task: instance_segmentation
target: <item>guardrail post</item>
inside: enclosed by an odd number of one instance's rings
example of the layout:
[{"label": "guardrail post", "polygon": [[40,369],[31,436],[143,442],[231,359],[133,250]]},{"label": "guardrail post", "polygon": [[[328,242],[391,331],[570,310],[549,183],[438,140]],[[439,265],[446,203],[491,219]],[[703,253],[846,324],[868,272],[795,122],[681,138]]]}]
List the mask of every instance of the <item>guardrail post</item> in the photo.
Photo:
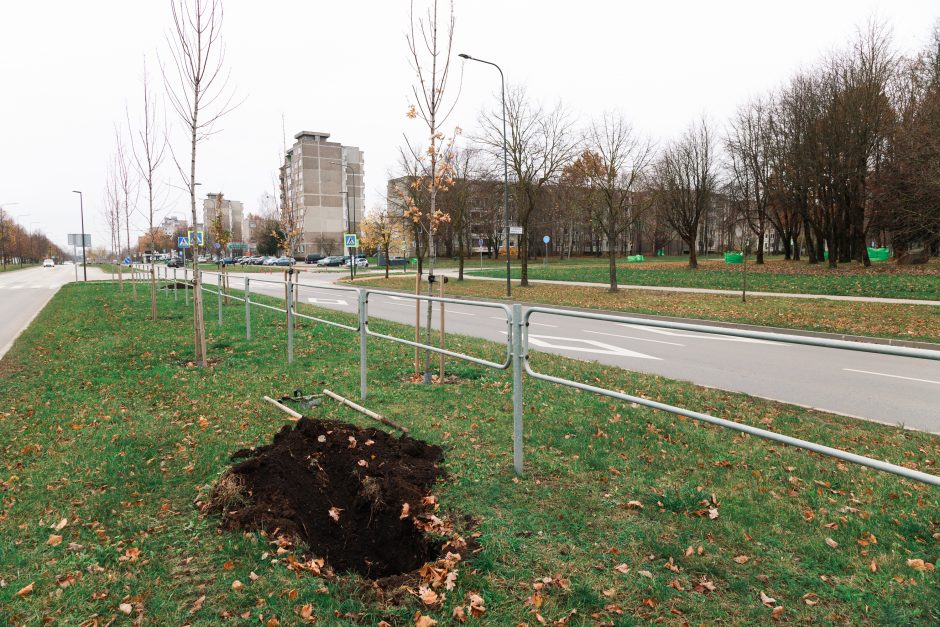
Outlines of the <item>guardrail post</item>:
[{"label": "guardrail post", "polygon": [[188,269],[184,268],[184,280],[185,284],[184,291],[185,303],[188,307],[189,301],[189,286]]},{"label": "guardrail post", "polygon": [[251,339],[250,301],[249,278],[245,277],[244,293],[245,301],[245,313],[246,335],[246,340],[250,341]]},{"label": "guardrail post", "polygon": [[522,383],[523,359],[522,308],[520,304],[514,304],[512,311],[512,345],[513,399],[513,459],[514,469],[517,475],[523,475],[523,412]]},{"label": "guardrail post", "polygon": [[292,364],[294,355],[293,344],[293,289],[287,289],[286,292],[287,328],[287,354],[288,364]]},{"label": "guardrail post", "polygon": [[366,400],[367,396],[367,325],[368,321],[367,314],[367,303],[365,290],[361,289],[358,292],[358,309],[360,344],[360,396],[361,400]]},{"label": "guardrail post", "polygon": [[174,284],[173,288],[174,302],[178,301],[178,285],[176,268],[174,268],[173,279]]},{"label": "guardrail post", "polygon": [[218,324],[221,326],[223,322],[222,317],[222,278],[220,273],[217,278],[217,295],[218,317]]}]

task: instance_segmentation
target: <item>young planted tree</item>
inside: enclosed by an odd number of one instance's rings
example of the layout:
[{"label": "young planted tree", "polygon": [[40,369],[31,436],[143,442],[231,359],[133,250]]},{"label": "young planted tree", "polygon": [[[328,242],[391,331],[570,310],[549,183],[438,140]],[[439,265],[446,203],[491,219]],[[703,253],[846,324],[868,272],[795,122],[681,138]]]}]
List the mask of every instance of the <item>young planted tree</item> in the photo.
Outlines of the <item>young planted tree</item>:
[{"label": "young planted tree", "polygon": [[714,154],[714,140],[707,121],[703,119],[688,130],[681,139],[668,148],[659,160],[653,172],[656,201],[664,219],[689,248],[689,269],[697,269],[697,238],[702,217],[711,205],[717,184]]},{"label": "young planted tree", "polygon": [[[160,119],[156,96],[152,93],[145,62],[143,76],[143,102],[142,115],[135,133],[128,114],[128,125],[131,130],[131,145],[134,165],[140,179],[146,188],[148,228],[147,233],[149,237],[146,244],[152,252],[156,250],[158,233],[162,233],[161,229],[155,228],[155,218],[158,207],[155,207],[156,193],[156,178],[157,172],[164,160],[167,145],[166,134]],[[151,319],[156,322],[157,316],[156,267],[155,259],[151,256]]]},{"label": "young planted tree", "polygon": [[[128,155],[120,132],[116,127],[115,132],[116,143],[115,166],[115,181],[119,196],[118,201],[119,209],[125,228],[127,256],[132,256],[132,248],[130,234],[130,216],[136,209],[137,190],[136,181],[134,182]],[[118,267],[118,274],[122,275],[123,267],[120,240],[121,233],[118,228],[117,239],[119,252]],[[137,298],[136,282],[132,282],[133,297]]]},{"label": "young planted tree", "polygon": [[374,210],[367,214],[362,222],[363,242],[363,248],[373,248],[377,251],[381,251],[385,260],[385,278],[389,278],[390,258],[391,247],[400,245],[401,239],[401,221],[386,208]]},{"label": "young planted tree", "polygon": [[[228,85],[228,74],[223,72],[225,56],[221,34],[223,12],[221,0],[175,0],[172,4],[173,27],[167,37],[172,62],[162,68],[168,99],[186,131],[189,144],[190,161],[188,169],[184,168],[173,153],[174,160],[181,178],[190,194],[192,225],[198,225],[196,197],[196,170],[198,146],[212,135],[215,123],[233,108],[232,93]],[[200,274],[197,260],[199,251],[194,247],[192,256],[193,286],[195,362],[200,367],[206,366],[206,347]]]}]

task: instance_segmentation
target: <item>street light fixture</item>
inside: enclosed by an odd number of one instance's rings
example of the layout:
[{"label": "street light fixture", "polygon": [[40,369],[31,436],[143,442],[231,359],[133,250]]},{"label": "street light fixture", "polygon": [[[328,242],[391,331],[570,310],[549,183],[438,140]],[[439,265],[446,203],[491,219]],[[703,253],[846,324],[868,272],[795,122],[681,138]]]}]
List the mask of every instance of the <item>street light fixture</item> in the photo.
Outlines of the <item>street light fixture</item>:
[{"label": "street light fixture", "polygon": [[81,232],[82,244],[83,273],[84,281],[87,282],[87,271],[85,239],[85,235],[83,213],[83,195],[81,191],[76,190],[72,190],[73,192],[78,194],[80,199]]},{"label": "street light fixture", "polygon": [[504,75],[502,69],[495,63],[476,58],[464,53],[461,53],[457,55],[462,59],[475,61],[493,66],[500,72],[501,79],[502,120],[503,124],[504,179],[504,221],[506,252],[506,293],[507,297],[511,297],[511,293],[510,258],[510,232],[509,215],[508,192],[508,167],[506,121],[505,84]]}]

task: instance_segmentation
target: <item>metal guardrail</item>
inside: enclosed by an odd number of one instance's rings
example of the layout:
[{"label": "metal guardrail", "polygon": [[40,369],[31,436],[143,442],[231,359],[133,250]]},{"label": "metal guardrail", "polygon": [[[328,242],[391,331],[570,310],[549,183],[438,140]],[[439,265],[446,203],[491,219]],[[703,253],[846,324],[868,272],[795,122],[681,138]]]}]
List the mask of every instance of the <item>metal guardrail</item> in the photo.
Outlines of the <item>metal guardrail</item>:
[{"label": "metal guardrail", "polygon": [[[523,372],[534,379],[565,386],[683,416],[718,426],[900,476],[927,484],[940,487],[940,477],[887,462],[710,415],[609,389],[539,372],[532,368],[529,358],[529,319],[538,314],[602,321],[743,338],[940,361],[940,351],[864,343],[780,333],[774,333],[579,311],[544,307],[529,307],[524,313],[521,305],[457,299],[372,289],[244,277],[244,299],[229,294],[228,297],[245,303],[246,338],[251,341],[251,307],[255,306],[287,314],[288,362],[293,362],[294,316],[358,333],[360,344],[360,398],[367,398],[367,340],[372,337],[432,352],[497,370],[513,369],[513,465],[518,475],[523,473]],[[387,296],[419,302],[444,303],[501,310],[505,313],[507,328],[506,359],[499,362],[369,330],[369,295]],[[295,292],[301,288],[356,295],[358,320],[355,326],[297,312]],[[251,282],[258,282],[285,286],[285,309],[252,300]],[[201,275],[217,275],[217,290],[212,290],[201,281],[202,290],[217,295],[220,324],[222,320],[222,274],[203,271]],[[188,291],[192,285],[187,268],[182,268],[184,289],[188,304]],[[174,295],[180,282],[173,269]],[[169,281],[168,269],[163,267],[163,277]]]},{"label": "metal guardrail", "polygon": [[795,344],[803,344],[831,348],[928,359],[940,360],[940,351],[856,343],[838,340],[714,327],[710,326],[555,309],[543,307],[530,307],[522,318],[524,330],[524,366],[526,373],[536,379],[566,386],[684,416],[765,439],[796,447],[936,486],[940,486],[940,477],[849,452],[702,413],[596,386],[538,372],[533,369],[529,362],[528,330],[530,316],[541,313],[552,315],[689,331]]}]

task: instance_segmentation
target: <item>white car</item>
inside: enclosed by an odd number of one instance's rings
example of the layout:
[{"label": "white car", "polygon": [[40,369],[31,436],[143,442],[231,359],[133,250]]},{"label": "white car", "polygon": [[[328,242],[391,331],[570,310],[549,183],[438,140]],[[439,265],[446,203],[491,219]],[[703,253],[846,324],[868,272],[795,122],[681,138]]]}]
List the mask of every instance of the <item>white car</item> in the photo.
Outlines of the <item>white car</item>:
[{"label": "white car", "polygon": [[48,259],[44,259],[43,264],[42,264],[44,268],[47,267],[54,267],[55,265],[54,261],[51,259],[46,258]]}]

